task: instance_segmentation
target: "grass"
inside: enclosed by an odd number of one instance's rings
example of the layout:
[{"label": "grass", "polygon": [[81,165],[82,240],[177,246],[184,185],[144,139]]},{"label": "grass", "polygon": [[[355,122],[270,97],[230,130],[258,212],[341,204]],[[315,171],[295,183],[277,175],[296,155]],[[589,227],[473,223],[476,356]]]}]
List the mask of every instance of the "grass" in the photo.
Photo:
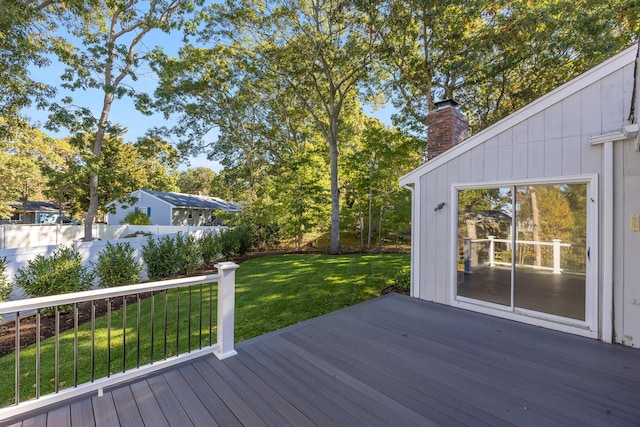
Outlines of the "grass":
[{"label": "grass", "polygon": [[[337,256],[317,255],[281,255],[258,258],[242,263],[236,274],[235,340],[242,341],[376,297],[380,291],[391,284],[393,276],[401,267],[409,265],[409,255],[354,254]],[[164,324],[166,315],[167,332],[166,357],[187,351],[189,335],[191,339],[191,349],[209,345],[209,336],[215,344],[215,325],[210,332],[208,324],[210,309],[214,324],[216,317],[216,289],[214,285],[209,299],[209,285],[203,285],[202,331],[200,330],[199,287],[192,289],[192,312],[190,330],[188,311],[189,294],[187,289],[180,290],[179,323],[177,315],[177,290],[158,294],[153,298],[154,314],[154,334],[153,361],[162,360],[165,356]],[[95,352],[95,379],[123,370],[123,314],[121,309],[112,313],[111,322],[110,353],[107,349],[107,316],[96,319]],[[140,302],[140,343],[137,342],[137,304],[127,306],[126,321],[126,349],[124,363],[128,369],[136,366],[139,343],[140,365],[151,362],[151,297]],[[58,385],[60,389],[74,386],[73,347],[74,336],[72,330],[60,334],[60,369]],[[20,352],[21,401],[35,397],[35,345]],[[91,323],[79,326],[78,384],[91,380]],[[41,342],[41,394],[53,392],[55,383],[54,368],[55,340],[48,339]],[[12,405],[14,397],[14,354],[0,358],[0,406]]]}]

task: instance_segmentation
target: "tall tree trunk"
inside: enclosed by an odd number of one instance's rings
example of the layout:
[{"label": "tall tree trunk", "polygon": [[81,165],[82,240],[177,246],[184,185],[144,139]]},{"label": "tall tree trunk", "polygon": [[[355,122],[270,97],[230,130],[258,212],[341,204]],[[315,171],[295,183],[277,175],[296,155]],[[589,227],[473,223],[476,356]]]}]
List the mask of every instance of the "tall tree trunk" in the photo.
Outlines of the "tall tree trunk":
[{"label": "tall tree trunk", "polygon": [[330,254],[340,254],[340,196],[338,174],[338,158],[339,154],[338,145],[338,114],[332,114],[330,121],[330,134],[331,140],[329,141],[330,147],[330,175],[331,197],[331,205],[332,209],[331,216],[331,231]]},{"label": "tall tree trunk", "polygon": [[367,249],[369,250],[371,249],[372,231],[372,179],[370,176],[369,180],[369,184],[368,207],[368,238]]},{"label": "tall tree trunk", "polygon": [[[92,233],[94,221],[98,210],[99,200],[99,178],[97,172],[93,169],[89,178],[89,205],[84,226],[84,236],[83,241],[92,241],[93,237]],[[98,125],[98,130],[94,141],[93,154],[97,160],[100,156],[105,134],[106,125],[113,100],[113,95],[109,93],[105,93],[103,100],[103,107]],[[108,71],[107,76],[107,81],[110,81],[110,74]]]},{"label": "tall tree trunk", "polygon": [[[533,240],[536,242],[540,242],[540,227],[539,210],[536,191],[534,187],[530,185],[529,189],[531,200],[532,213],[533,227]],[[535,251],[535,266],[538,267],[542,266],[542,249],[541,245],[535,243],[534,247]]]}]

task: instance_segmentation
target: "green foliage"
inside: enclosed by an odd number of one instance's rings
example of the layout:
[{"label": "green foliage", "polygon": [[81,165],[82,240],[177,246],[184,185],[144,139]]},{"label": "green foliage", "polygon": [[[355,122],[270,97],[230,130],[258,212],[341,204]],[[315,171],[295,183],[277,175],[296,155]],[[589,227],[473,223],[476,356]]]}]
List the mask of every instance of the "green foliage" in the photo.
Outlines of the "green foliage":
[{"label": "green foliage", "polygon": [[8,297],[12,289],[12,285],[6,277],[5,274],[7,268],[8,262],[6,258],[0,258],[0,302],[1,302]]},{"label": "green foliage", "polygon": [[216,233],[212,232],[208,232],[202,235],[199,241],[201,256],[204,264],[208,264],[212,261],[216,259],[221,252],[221,241],[220,236]]},{"label": "green foliage", "polygon": [[400,288],[406,290],[410,290],[411,284],[411,271],[410,266],[404,266],[397,271],[393,278],[393,283]]},{"label": "green foliage", "polygon": [[235,255],[244,255],[252,247],[253,241],[252,232],[250,227],[246,225],[238,225],[238,226],[225,230],[220,234],[221,252],[223,256],[228,257]]},{"label": "green foliage", "polygon": [[[146,243],[142,248],[142,256],[147,269],[147,274],[150,279],[160,279],[169,277],[178,273],[187,274],[192,272],[203,264],[203,251],[202,244],[192,235],[183,236],[181,233],[174,238],[170,236],[165,236],[159,239],[149,238]],[[217,243],[213,242],[211,248],[207,248],[207,251],[215,250]],[[209,257],[212,252],[206,252]]]},{"label": "green foliage", "polygon": [[135,258],[133,247],[128,243],[118,243],[114,245],[108,242],[103,250],[99,253],[97,263],[94,264],[94,272],[99,280],[99,286],[103,288],[115,286],[129,285],[138,283],[140,278],[141,266]]},{"label": "green foliage", "polygon": [[178,260],[178,272],[182,274],[189,274],[195,270],[203,264],[202,250],[197,239],[192,235],[183,236],[180,232],[175,239],[175,247]]},{"label": "green foliage", "polygon": [[158,239],[149,236],[146,243],[142,248],[142,257],[147,269],[147,274],[150,279],[159,279],[171,276],[178,272],[180,260],[176,248],[175,240],[169,236],[165,236]]},{"label": "green foliage", "polygon": [[152,223],[151,218],[141,211],[133,211],[128,213],[125,217],[121,222],[121,224],[140,225],[151,225]]},{"label": "green foliage", "polygon": [[86,266],[82,266],[82,261],[79,253],[73,247],[60,247],[54,251],[52,255],[48,257],[38,255],[23,268],[18,270],[15,279],[15,285],[20,286],[29,297],[37,297],[62,294],[87,290],[91,288],[94,276]]}]

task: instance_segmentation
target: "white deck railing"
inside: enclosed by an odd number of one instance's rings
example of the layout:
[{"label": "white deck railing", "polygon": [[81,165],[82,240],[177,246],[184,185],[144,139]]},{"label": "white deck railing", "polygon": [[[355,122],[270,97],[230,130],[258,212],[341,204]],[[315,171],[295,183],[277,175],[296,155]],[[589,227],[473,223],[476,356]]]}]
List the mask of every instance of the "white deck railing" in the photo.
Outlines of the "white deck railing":
[{"label": "white deck railing", "polygon": [[[46,297],[0,303],[0,316],[14,312],[16,319],[14,361],[14,404],[0,409],[0,420],[40,407],[93,391],[101,395],[104,388],[212,352],[220,359],[235,355],[234,342],[235,271],[239,266],[231,262],[224,262],[214,265],[219,270],[217,274],[154,282]],[[20,387],[25,373],[21,371],[20,321],[29,316],[35,316],[35,363],[30,363],[30,369],[35,364],[35,377],[28,385],[30,400],[21,401],[26,391]],[[47,340],[40,340],[40,329],[43,309],[49,309],[55,318],[55,334]],[[67,347],[73,342],[73,372],[62,379],[60,355],[61,347]],[[42,377],[41,347],[46,343],[54,345],[53,354],[47,353],[48,365],[53,360],[54,378]],[[73,326],[68,332],[60,333],[60,307],[71,307],[73,314]],[[90,327],[80,328],[77,309],[80,303],[91,303]],[[107,301],[106,328],[96,324],[95,306],[99,301]],[[41,384],[43,380],[54,384],[54,391],[41,396]],[[148,340],[150,354],[142,354],[142,360],[150,362],[141,365],[141,342]],[[111,310],[112,301],[122,298],[122,306],[117,314]],[[96,346],[96,334],[106,333],[106,345]],[[90,379],[83,381],[78,376],[82,365],[83,370],[90,369]],[[147,332],[141,333],[141,320],[145,316],[149,322]],[[119,364],[120,372],[112,373],[114,364]],[[215,299],[213,293],[213,282],[218,284]],[[112,318],[117,319],[121,326],[112,326]],[[168,325],[169,313],[176,323]],[[127,316],[127,306],[136,314]],[[102,369],[107,373],[101,378],[97,377]],[[214,328],[217,338],[214,343],[212,336]],[[169,298],[176,303],[169,308]],[[127,324],[128,317],[134,318],[132,323]],[[198,341],[197,345],[192,342],[192,335]],[[106,364],[106,368],[99,365],[99,360]],[[213,300],[217,300],[217,307],[213,307]],[[4,382],[1,387],[12,387]],[[80,348],[86,357],[80,357]],[[34,374],[31,370],[28,377],[33,378]],[[127,297],[133,298],[134,302],[127,301]],[[20,315],[26,312],[32,312],[27,316]],[[186,319],[180,315],[186,311]],[[143,303],[145,312],[141,313]],[[161,335],[156,337],[158,329]],[[132,340],[135,346],[131,349]]]},{"label": "white deck railing", "polygon": [[[488,256],[488,266],[492,267],[496,265],[501,265],[510,266],[512,262],[501,262],[495,260],[495,243],[505,243],[511,245],[514,241],[507,239],[498,239],[494,236],[487,236],[487,239],[474,239],[467,237],[464,238],[464,268],[465,273],[471,273],[471,256],[472,250],[471,245],[477,243],[489,243]],[[516,245],[551,246],[553,249],[553,267],[530,265],[523,265],[531,268],[551,271],[555,274],[561,274],[562,270],[561,265],[561,247],[572,247],[571,243],[562,243],[560,239],[554,239],[550,242],[520,240],[516,240]]]}]

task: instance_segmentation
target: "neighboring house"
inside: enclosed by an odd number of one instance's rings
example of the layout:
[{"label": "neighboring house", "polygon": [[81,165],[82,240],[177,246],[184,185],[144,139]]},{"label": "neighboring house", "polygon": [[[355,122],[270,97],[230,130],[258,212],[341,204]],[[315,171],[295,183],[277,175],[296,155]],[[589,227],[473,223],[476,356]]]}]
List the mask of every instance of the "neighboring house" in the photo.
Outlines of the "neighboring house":
[{"label": "neighboring house", "polygon": [[26,208],[22,202],[15,202],[10,204],[14,212],[10,219],[10,222],[26,224],[53,224],[57,223],[60,216],[60,210],[55,203],[43,201],[27,201]]},{"label": "neighboring house", "polygon": [[540,326],[640,348],[640,142],[638,134],[639,96],[638,46],[634,45],[470,138],[466,138],[466,119],[453,101],[439,103],[438,108],[428,115],[430,160],[400,179],[400,184],[413,190],[412,237],[412,295],[418,298]]},{"label": "neighboring house", "polygon": [[217,225],[219,221],[215,217],[215,211],[237,212],[241,210],[238,204],[213,197],[169,192],[163,192],[147,190],[138,190],[130,194],[138,200],[134,204],[129,205],[113,202],[116,206],[116,214],[107,214],[107,224],[112,225],[120,224],[131,211],[141,211],[151,218],[154,225],[193,226]]}]

